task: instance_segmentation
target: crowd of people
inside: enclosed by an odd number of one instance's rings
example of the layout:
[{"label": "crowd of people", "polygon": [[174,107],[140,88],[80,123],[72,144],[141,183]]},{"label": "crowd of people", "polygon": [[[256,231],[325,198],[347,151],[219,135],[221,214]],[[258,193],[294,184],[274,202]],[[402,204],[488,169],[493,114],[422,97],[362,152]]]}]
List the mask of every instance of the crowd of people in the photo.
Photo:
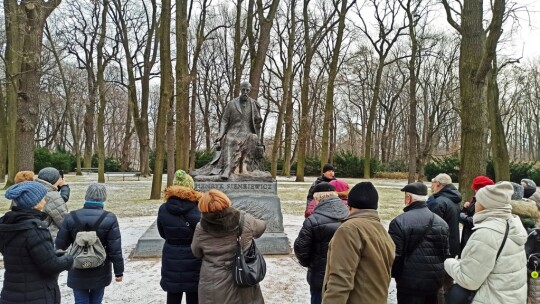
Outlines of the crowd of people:
[{"label": "crowd of people", "polygon": [[[360,182],[352,187],[335,177],[334,167],[328,163],[307,193],[305,220],[294,243],[294,253],[302,266],[306,267],[312,304],[327,303],[386,304],[391,277],[396,281],[398,303],[410,304],[457,303],[455,291],[460,289],[468,293],[468,303],[540,303],[540,285],[536,268],[540,269],[540,193],[533,180],[523,179],[520,183],[496,182],[484,176],[475,177],[471,186],[476,194],[461,206],[462,198],[448,174],[440,174],[431,180],[431,196],[425,183],[417,182],[403,186],[403,212],[391,221],[387,230],[379,215],[379,194],[372,182]],[[58,273],[68,271],[67,286],[73,289],[75,303],[102,303],[105,289],[113,281],[122,282],[124,270],[120,230],[116,214],[104,210],[108,192],[103,184],[92,184],[87,188],[83,207],[70,213],[66,205],[71,192],[61,173],[53,168],[43,168],[36,177],[32,172],[22,171],[17,174],[14,185],[7,189],[5,197],[12,202],[10,210],[0,220],[0,251],[4,257],[5,274],[0,299],[0,304],[23,303],[60,303]],[[166,303],[181,303],[184,293],[186,303],[265,303],[259,285],[239,286],[234,279],[232,270],[238,247],[246,252],[266,228],[265,222],[235,207],[227,195],[215,188],[204,193],[196,191],[192,177],[182,170],[177,170],[172,185],[165,189],[157,217],[158,234],[165,240],[162,253],[161,286],[166,293]],[[73,250],[83,239],[85,246],[93,246],[97,258],[101,247],[107,257],[97,265],[81,263],[79,253]]]}]

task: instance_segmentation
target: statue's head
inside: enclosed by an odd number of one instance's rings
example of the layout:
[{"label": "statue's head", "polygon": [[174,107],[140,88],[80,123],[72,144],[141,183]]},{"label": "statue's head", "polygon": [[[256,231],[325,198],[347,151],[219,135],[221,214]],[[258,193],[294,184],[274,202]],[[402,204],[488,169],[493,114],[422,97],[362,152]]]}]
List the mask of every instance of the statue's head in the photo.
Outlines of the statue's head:
[{"label": "statue's head", "polygon": [[241,94],[241,99],[247,99],[249,93],[251,89],[251,86],[249,82],[245,81],[243,82],[242,82],[240,86]]}]

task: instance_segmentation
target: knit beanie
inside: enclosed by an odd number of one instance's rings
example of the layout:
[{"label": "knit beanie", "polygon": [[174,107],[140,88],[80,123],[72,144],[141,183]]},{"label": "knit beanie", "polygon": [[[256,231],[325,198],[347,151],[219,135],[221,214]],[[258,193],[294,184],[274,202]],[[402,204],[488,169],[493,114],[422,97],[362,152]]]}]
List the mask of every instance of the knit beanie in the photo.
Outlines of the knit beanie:
[{"label": "knit beanie", "polygon": [[105,202],[107,197],[107,193],[105,185],[97,183],[94,183],[89,186],[86,192],[85,199],[85,201],[90,202]]},{"label": "knit beanie", "polygon": [[488,185],[493,185],[494,183],[494,181],[489,178],[485,176],[478,176],[473,179],[471,188],[476,191]]},{"label": "knit beanie", "polygon": [[487,209],[493,209],[505,207],[509,206],[512,195],[514,191],[512,184],[509,182],[501,182],[494,185],[490,185],[482,188],[476,193],[476,201]]},{"label": "knit beanie", "polygon": [[180,169],[175,172],[173,183],[174,185],[178,185],[193,189],[194,187],[194,182],[192,177],[183,170],[181,169]]},{"label": "knit beanie", "polygon": [[323,168],[322,172],[324,173],[328,171],[335,171],[333,166],[330,164],[325,164],[323,167]]},{"label": "knit beanie", "polygon": [[41,169],[38,174],[38,178],[47,182],[51,184],[55,184],[60,178],[60,174],[58,170],[55,168],[51,167],[48,167]]},{"label": "knit beanie", "polygon": [[362,182],[355,185],[349,192],[348,198],[348,202],[349,206],[358,209],[378,209],[378,193],[374,186],[371,182]]},{"label": "knit beanie", "polygon": [[536,192],[537,188],[536,184],[533,180],[529,179],[523,179],[522,178],[521,183],[524,188],[524,196],[525,198],[529,198]]},{"label": "knit beanie", "polygon": [[524,189],[522,185],[512,182],[511,183],[513,187],[513,193],[511,199],[512,200],[522,200],[524,196]]},{"label": "knit beanie", "polygon": [[17,207],[27,209],[31,209],[40,203],[41,200],[46,196],[47,192],[46,188],[41,184],[37,182],[31,181],[26,181],[14,185],[8,188],[5,194],[6,198],[14,201]]},{"label": "knit beanie", "polygon": [[337,192],[341,192],[349,190],[349,185],[345,182],[341,180],[333,180],[329,182],[329,183],[335,187],[335,191]]}]

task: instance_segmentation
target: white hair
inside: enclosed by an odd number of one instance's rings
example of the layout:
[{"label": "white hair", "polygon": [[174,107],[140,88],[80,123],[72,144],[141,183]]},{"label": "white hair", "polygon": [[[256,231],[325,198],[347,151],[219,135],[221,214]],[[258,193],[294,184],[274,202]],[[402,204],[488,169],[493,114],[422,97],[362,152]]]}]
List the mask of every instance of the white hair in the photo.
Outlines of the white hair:
[{"label": "white hair", "polygon": [[419,195],[408,192],[405,192],[406,194],[411,196],[412,202],[420,201],[424,201],[423,202],[427,201],[428,197],[427,195]]},{"label": "white hair", "polygon": [[445,185],[452,184],[452,180],[450,176],[448,174],[442,173],[440,174],[438,174],[434,179],[433,177],[432,182],[436,181],[443,185]]}]

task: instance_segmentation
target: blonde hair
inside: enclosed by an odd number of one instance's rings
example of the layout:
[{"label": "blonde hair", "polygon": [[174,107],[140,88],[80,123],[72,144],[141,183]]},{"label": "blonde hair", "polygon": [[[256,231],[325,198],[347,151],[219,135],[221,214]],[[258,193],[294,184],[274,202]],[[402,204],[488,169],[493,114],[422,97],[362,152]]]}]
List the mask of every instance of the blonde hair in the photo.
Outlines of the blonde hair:
[{"label": "blonde hair", "polygon": [[231,202],[229,198],[222,192],[216,189],[212,189],[207,192],[205,192],[199,200],[199,205],[198,203],[199,210],[203,213],[210,213],[221,212],[225,209],[231,207]]},{"label": "blonde hair", "polygon": [[16,184],[27,181],[34,181],[35,177],[35,176],[34,172],[30,171],[20,171],[15,175],[14,179],[14,183]]},{"label": "blonde hair", "polygon": [[334,191],[327,191],[325,192],[317,192],[313,194],[313,198],[317,201],[319,202],[323,199],[333,197],[338,197],[338,194]]}]

